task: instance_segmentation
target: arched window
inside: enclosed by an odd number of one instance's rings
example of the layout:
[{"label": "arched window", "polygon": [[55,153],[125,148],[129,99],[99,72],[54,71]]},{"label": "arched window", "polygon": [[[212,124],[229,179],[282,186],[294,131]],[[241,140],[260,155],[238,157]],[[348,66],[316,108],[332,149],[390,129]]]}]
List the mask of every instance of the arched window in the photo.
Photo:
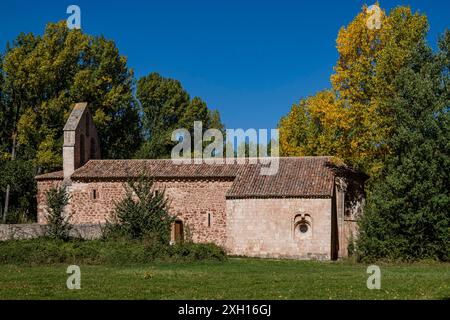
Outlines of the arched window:
[{"label": "arched window", "polygon": [[85,151],[86,153],[85,146],[85,138],[83,134],[81,134],[80,139],[80,166],[83,166],[85,163]]},{"label": "arched window", "polygon": [[90,140],[90,159],[96,159],[96,142],[94,138],[92,137]]}]

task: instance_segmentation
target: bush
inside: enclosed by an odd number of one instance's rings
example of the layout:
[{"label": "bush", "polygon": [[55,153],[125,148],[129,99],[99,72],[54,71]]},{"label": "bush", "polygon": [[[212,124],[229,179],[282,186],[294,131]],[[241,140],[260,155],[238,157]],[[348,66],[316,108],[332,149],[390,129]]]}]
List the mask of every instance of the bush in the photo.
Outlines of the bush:
[{"label": "bush", "polygon": [[116,204],[115,211],[112,218],[107,224],[105,231],[105,237],[125,237],[131,239],[142,239],[145,237],[151,237],[153,241],[164,243],[169,243],[171,226],[176,217],[171,216],[168,211],[168,205],[164,190],[162,191],[156,191],[153,187],[153,181],[142,175],[137,181],[129,181],[127,185],[127,190],[125,198]]},{"label": "bush", "polygon": [[69,203],[69,196],[64,188],[52,188],[46,192],[46,198],[48,209],[47,219],[48,223],[48,237],[55,239],[68,239],[71,226],[69,223],[70,216],[65,216],[64,211],[65,206]]},{"label": "bush", "polygon": [[194,244],[190,243],[173,245],[164,245],[159,242],[153,242],[147,239],[143,241],[119,239],[111,240],[75,240],[65,241],[57,239],[43,238],[39,239],[25,240],[13,240],[0,242],[0,264],[29,264],[33,265],[46,264],[56,264],[60,263],[69,264],[108,264],[123,265],[139,263],[160,262],[184,262],[207,261],[226,261],[226,253],[222,248],[214,244]]},{"label": "bush", "polygon": [[17,208],[10,208],[6,217],[5,225],[6,224],[24,224],[33,223],[35,219],[30,217],[29,213],[27,209]]}]

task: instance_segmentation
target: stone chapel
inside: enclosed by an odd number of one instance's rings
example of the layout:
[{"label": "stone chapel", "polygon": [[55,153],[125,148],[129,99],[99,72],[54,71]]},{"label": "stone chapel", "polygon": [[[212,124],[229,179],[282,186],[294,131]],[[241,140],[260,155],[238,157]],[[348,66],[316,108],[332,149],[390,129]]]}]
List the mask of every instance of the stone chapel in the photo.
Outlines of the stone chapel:
[{"label": "stone chapel", "polygon": [[182,239],[188,227],[193,242],[212,242],[224,247],[230,255],[260,257],[331,260],[346,257],[349,243],[357,236],[357,217],[361,214],[364,201],[364,177],[348,168],[334,165],[331,157],[278,157],[279,167],[277,174],[269,176],[260,175],[260,164],[253,164],[248,161],[230,164],[177,164],[170,160],[127,160],[101,159],[100,142],[91,114],[86,103],[77,103],[64,127],[63,170],[37,176],[38,223],[46,224],[46,209],[45,192],[53,186],[65,187],[71,198],[66,210],[70,212],[72,224],[102,224],[114,213],[114,204],[125,195],[125,184],[131,179],[136,178],[143,172],[154,180],[155,189],[164,189],[170,204],[170,213],[177,217],[172,229],[172,239]]}]

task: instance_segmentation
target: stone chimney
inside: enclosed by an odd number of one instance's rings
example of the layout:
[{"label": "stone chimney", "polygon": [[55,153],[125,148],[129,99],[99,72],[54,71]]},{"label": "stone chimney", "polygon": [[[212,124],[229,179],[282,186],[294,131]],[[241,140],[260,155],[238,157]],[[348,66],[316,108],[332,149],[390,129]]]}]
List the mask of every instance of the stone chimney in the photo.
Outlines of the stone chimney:
[{"label": "stone chimney", "polygon": [[99,140],[92,116],[88,108],[87,103],[76,103],[68,119],[64,128],[63,162],[64,180],[68,181],[75,170],[82,166],[91,159],[101,159]]}]

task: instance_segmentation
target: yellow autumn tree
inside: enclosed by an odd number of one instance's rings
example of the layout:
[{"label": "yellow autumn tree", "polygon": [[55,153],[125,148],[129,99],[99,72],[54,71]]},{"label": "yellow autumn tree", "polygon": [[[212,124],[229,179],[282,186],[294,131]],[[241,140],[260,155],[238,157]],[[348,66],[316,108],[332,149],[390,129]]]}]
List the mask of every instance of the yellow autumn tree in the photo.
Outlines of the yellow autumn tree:
[{"label": "yellow autumn tree", "polygon": [[[395,91],[394,76],[407,62],[411,52],[417,43],[424,40],[428,27],[427,17],[417,13],[413,14],[409,7],[396,7],[388,15],[382,10],[376,11],[364,6],[361,12],[346,27],[342,27],[337,37],[337,47],[339,58],[334,69],[335,73],[331,77],[332,89],[319,92],[293,106],[289,114],[282,118],[279,124],[281,153],[286,156],[305,155],[332,155],[371,175],[376,174],[382,166],[385,155],[389,153],[390,149],[386,142],[392,127],[389,115],[389,107],[385,102]],[[380,25],[370,25],[375,15]]]},{"label": "yellow autumn tree", "polygon": [[333,91],[329,90],[319,92],[315,95],[302,100],[293,106],[290,113],[286,116],[281,118],[279,127],[280,133],[280,146],[283,151],[283,155],[288,156],[311,155],[324,155],[335,154],[340,146],[345,128],[341,126],[346,124],[342,120],[343,114],[337,107],[336,97]]}]

